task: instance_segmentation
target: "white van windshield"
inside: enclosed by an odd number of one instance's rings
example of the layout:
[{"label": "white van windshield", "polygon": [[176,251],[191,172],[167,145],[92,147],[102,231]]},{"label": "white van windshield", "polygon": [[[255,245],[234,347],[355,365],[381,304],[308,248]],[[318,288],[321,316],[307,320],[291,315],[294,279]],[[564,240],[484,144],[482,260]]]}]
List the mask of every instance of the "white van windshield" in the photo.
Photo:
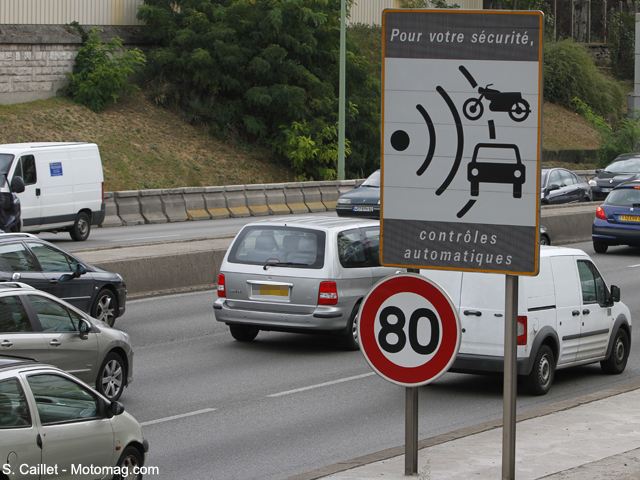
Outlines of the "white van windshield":
[{"label": "white van windshield", "polygon": [[11,166],[14,156],[13,154],[1,154],[0,152],[0,173],[7,174]]}]

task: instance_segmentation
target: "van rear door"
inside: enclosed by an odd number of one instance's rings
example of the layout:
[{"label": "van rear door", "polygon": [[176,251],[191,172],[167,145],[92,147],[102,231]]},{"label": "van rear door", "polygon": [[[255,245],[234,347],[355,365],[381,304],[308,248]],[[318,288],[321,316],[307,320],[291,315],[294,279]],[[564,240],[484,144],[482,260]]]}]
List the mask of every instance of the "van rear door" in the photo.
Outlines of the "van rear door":
[{"label": "van rear door", "polygon": [[41,189],[38,180],[38,171],[34,155],[29,154],[20,156],[15,163],[15,167],[11,179],[16,176],[22,177],[25,185],[25,192],[18,194],[20,200],[22,224],[26,227],[38,226],[42,224],[41,203]]}]

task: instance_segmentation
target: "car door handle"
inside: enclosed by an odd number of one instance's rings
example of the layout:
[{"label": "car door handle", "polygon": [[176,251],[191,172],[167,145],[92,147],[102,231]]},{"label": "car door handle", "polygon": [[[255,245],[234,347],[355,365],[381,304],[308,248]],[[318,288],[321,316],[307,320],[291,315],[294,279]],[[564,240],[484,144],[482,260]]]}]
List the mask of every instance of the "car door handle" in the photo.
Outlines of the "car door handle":
[{"label": "car door handle", "polygon": [[49,282],[50,284],[54,284],[54,285],[58,283],[58,280],[56,279],[50,279]]},{"label": "car door handle", "polygon": [[5,347],[10,347],[14,344],[8,340],[4,340],[1,344],[0,342],[0,346]]},{"label": "car door handle", "polygon": [[57,339],[55,339],[51,341],[50,340],[49,344],[56,347],[61,345],[61,341],[60,343]]},{"label": "car door handle", "polygon": [[574,310],[573,312],[572,310],[572,315],[574,316],[578,316],[580,315],[580,311],[578,310]]},{"label": "car door handle", "polygon": [[39,448],[41,449],[43,448],[43,444],[42,439],[40,434],[38,434],[36,439],[36,443]]},{"label": "car door handle", "polygon": [[589,309],[585,309],[582,311],[583,315],[587,315],[591,312],[590,311]]},{"label": "car door handle", "polygon": [[482,315],[482,312],[480,311],[469,310],[465,310],[463,313],[468,316],[470,315],[474,315],[478,317]]}]

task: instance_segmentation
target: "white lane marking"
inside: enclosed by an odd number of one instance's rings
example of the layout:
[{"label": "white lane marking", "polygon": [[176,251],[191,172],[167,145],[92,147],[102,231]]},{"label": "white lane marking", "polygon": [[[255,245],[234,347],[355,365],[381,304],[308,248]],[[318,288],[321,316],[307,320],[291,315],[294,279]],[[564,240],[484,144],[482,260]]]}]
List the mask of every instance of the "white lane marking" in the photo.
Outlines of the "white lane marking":
[{"label": "white lane marking", "polygon": [[161,423],[192,416],[215,411],[215,408],[208,408],[184,414],[176,415],[159,419],[149,421],[140,423],[141,426],[146,426]]},{"label": "white lane marking", "polygon": [[630,265],[628,266],[629,268],[640,267],[640,264],[635,264],[637,265]]},{"label": "white lane marking", "polygon": [[345,382],[359,379],[375,375],[375,372],[372,372],[364,374],[345,378],[328,382],[300,388],[296,389],[273,394],[268,395],[267,397],[278,397],[282,396],[314,389],[337,384]]},{"label": "white lane marking", "polygon": [[128,238],[124,238],[116,240],[110,240],[113,242],[118,242],[134,240],[140,240],[157,239],[173,237],[178,237],[182,235],[178,234],[176,235],[167,235],[152,237],[146,237]]}]

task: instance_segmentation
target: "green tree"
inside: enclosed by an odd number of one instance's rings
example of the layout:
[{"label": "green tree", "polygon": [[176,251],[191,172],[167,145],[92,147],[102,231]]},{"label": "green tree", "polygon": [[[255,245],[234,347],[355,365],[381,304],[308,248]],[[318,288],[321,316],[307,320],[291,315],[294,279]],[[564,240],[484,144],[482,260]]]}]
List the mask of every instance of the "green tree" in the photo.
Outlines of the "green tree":
[{"label": "green tree", "polygon": [[[214,133],[221,135],[238,134],[260,141],[288,159],[296,172],[303,178],[327,179],[335,177],[337,138],[332,132],[337,128],[338,110],[340,0],[145,0],[137,15],[149,26],[148,32],[159,48],[151,54],[149,73],[154,95],[158,102],[179,107],[192,122],[210,125]],[[380,81],[367,73],[369,66],[355,44],[347,42],[347,101],[351,106],[345,127],[351,150],[346,163],[346,175],[352,177],[371,172],[380,162]]]},{"label": "green tree", "polygon": [[634,80],[635,56],[635,16],[630,14],[613,11],[610,19],[608,45],[611,56],[611,62],[612,72],[616,77],[626,80]]},{"label": "green tree", "polygon": [[108,105],[116,103],[119,96],[140,89],[137,85],[128,83],[127,78],[141,69],[146,60],[144,54],[138,49],[123,51],[122,41],[117,37],[107,42],[103,43],[96,31],[87,32],[75,22],[71,24],[82,37],[83,43],[76,58],[73,73],[66,73],[70,83],[62,89],[60,93],[66,96],[96,112],[104,111]]}]

